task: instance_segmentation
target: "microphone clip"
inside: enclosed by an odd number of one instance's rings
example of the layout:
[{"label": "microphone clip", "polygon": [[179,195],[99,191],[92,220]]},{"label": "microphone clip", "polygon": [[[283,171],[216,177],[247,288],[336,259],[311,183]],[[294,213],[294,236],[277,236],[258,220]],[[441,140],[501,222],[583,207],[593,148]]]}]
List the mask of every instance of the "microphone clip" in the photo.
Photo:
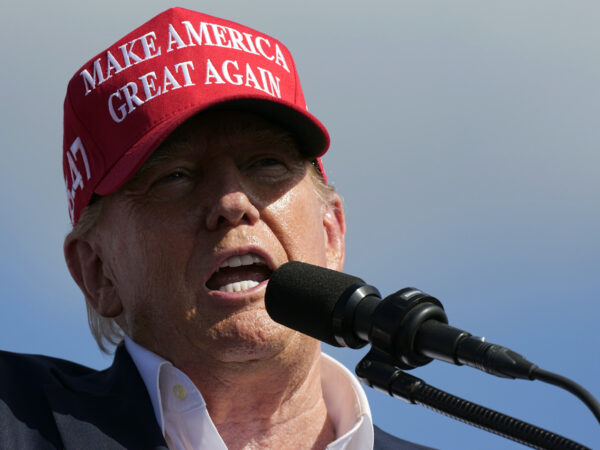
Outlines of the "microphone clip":
[{"label": "microphone clip", "polygon": [[382,300],[379,292],[375,287],[362,283],[356,283],[346,289],[335,306],[332,317],[333,335],[338,345],[353,348],[361,348],[368,342],[381,353],[389,356],[392,364],[401,369],[412,369],[426,364],[432,361],[430,357],[423,355],[415,344],[422,325],[430,319],[447,325],[448,320],[441,303],[435,298],[415,288],[404,288]]},{"label": "microphone clip", "polygon": [[400,369],[411,369],[422,366],[431,362],[432,358],[425,356],[417,350],[415,343],[422,324],[429,320],[433,320],[447,324],[448,320],[441,303],[435,298],[415,288],[405,288],[390,295],[383,300],[373,313],[372,327],[369,334],[371,345],[393,358],[392,362]]}]

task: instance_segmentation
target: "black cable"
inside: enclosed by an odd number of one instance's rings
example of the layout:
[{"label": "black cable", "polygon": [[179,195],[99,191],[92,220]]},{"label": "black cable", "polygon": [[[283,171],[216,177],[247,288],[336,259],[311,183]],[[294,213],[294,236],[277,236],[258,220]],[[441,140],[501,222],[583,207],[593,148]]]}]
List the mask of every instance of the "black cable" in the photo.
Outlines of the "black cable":
[{"label": "black cable", "polygon": [[586,404],[586,405],[592,412],[600,424],[600,404],[592,395],[592,394],[579,384],[563,376],[536,367],[531,374],[531,379],[541,381],[565,389],[573,394]]}]

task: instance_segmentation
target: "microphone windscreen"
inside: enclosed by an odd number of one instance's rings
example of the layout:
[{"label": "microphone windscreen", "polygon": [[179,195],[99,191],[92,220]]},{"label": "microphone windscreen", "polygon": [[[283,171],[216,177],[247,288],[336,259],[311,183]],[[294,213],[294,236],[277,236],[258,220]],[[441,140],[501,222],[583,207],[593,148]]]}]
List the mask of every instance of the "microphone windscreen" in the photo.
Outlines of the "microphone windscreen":
[{"label": "microphone windscreen", "polygon": [[333,311],[337,301],[347,289],[356,284],[364,284],[364,281],[359,278],[339,272],[310,264],[293,261],[284,264],[274,271],[270,278],[266,289],[265,300],[266,309],[272,320],[334,346],[340,346],[335,339],[332,322]]}]

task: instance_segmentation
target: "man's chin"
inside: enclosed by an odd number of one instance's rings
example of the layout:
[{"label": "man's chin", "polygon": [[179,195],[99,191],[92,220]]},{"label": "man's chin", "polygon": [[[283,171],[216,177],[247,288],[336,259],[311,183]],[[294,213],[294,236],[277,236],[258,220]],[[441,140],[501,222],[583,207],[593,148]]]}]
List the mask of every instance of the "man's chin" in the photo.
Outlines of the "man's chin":
[{"label": "man's chin", "polygon": [[235,314],[222,321],[211,330],[211,338],[213,349],[217,351],[217,357],[220,361],[230,363],[256,362],[275,359],[296,347],[302,345],[303,337],[296,332],[273,321],[264,310],[245,311]]}]

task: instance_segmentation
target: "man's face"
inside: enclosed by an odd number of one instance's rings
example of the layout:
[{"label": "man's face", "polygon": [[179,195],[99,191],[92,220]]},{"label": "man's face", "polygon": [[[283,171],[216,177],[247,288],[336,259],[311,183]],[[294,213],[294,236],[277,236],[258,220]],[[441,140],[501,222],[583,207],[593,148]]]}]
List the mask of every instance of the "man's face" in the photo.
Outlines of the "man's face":
[{"label": "man's face", "polygon": [[270,357],[292,343],[299,346],[305,338],[271,321],[264,308],[264,296],[267,279],[272,271],[289,260],[297,260],[341,270],[344,256],[344,225],[342,212],[323,202],[316,193],[309,166],[292,141],[281,129],[258,117],[241,113],[221,112],[201,115],[179,128],[134,177],[119,191],[107,199],[91,245],[101,262],[96,270],[101,273],[103,303],[98,308],[103,315],[120,314],[117,319],[124,331],[136,341],[181,366],[200,351],[203,356],[223,361],[244,361]]}]

